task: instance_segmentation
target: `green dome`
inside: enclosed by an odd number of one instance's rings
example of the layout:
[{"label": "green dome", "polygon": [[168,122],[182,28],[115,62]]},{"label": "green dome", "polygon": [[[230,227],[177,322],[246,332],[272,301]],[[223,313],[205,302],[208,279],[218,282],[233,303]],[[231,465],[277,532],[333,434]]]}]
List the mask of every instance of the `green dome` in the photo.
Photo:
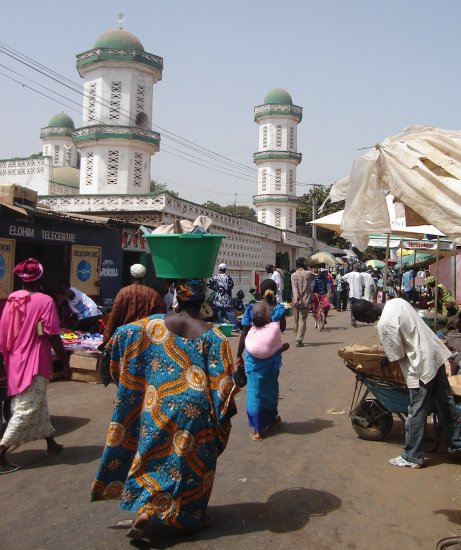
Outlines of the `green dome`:
[{"label": "green dome", "polygon": [[290,95],[286,90],[279,88],[274,88],[266,94],[264,100],[264,104],[292,105],[292,99]]},{"label": "green dome", "polygon": [[80,174],[80,170],[75,168],[67,167],[54,167],[51,172],[50,179],[51,182],[54,183],[67,186],[78,189],[79,188]]},{"label": "green dome", "polygon": [[74,123],[70,116],[63,112],[62,112],[53,116],[49,122],[48,127],[62,127],[71,129],[75,129]]},{"label": "green dome", "polygon": [[127,49],[132,49],[144,51],[144,47],[143,46],[137,37],[130,33],[121,29],[104,32],[95,42],[94,48],[104,48]]}]

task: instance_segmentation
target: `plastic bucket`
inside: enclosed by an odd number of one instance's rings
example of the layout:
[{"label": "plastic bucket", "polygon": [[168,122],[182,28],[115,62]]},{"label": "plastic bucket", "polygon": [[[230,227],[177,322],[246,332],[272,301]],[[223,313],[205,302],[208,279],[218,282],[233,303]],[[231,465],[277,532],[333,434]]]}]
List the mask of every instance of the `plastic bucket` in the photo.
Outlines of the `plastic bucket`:
[{"label": "plastic bucket", "polygon": [[223,323],[216,326],[218,326],[218,327],[221,331],[226,337],[230,337],[234,328],[234,326],[230,324]]},{"label": "plastic bucket", "polygon": [[150,250],[157,277],[172,279],[203,278],[212,277],[221,242],[225,235],[213,234],[191,233],[189,234],[156,234],[144,235]]}]

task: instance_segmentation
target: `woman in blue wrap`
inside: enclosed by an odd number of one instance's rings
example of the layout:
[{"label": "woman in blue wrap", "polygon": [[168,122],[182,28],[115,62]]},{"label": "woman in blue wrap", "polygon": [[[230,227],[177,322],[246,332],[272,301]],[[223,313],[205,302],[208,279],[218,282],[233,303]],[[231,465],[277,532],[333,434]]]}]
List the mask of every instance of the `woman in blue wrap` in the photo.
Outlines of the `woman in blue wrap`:
[{"label": "woman in blue wrap", "polygon": [[175,282],[178,305],[174,313],[167,315],[153,315],[118,328],[107,345],[106,350],[110,358],[110,372],[117,385],[117,396],[103,454],[92,490],[92,500],[120,499],[122,509],[138,513],[128,535],[132,539],[143,539],[148,524],[151,520],[172,526],[181,531],[190,532],[207,526],[209,522],[206,511],[212,488],[218,457],[226,447],[231,428],[231,418],[236,412],[234,396],[237,390],[232,378],[234,368],[229,344],[222,332],[200,318],[200,308],[205,298],[206,285],[202,279],[190,279]]},{"label": "woman in blue wrap", "polygon": [[[255,360],[245,349],[245,339],[253,323],[253,304],[249,304],[246,309],[241,320],[242,328],[237,355],[237,366],[244,366],[247,379],[247,412],[250,428],[254,429],[249,436],[255,441],[261,441],[263,438],[262,434],[264,430],[279,427],[282,421],[278,413],[278,402],[279,388],[278,379],[281,366],[281,351],[268,358]],[[268,303],[271,309],[271,321],[279,321],[281,332],[286,329],[285,309],[283,305],[276,302],[277,286],[273,280],[267,279],[260,284],[261,299]]]}]

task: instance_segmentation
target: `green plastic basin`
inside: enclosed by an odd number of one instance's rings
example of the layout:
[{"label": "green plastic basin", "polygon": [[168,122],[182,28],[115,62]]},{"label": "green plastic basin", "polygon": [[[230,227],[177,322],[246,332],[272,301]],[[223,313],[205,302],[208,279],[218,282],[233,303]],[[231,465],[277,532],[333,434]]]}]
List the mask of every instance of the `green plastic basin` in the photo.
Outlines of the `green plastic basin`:
[{"label": "green plastic basin", "polygon": [[221,331],[226,337],[230,337],[234,328],[234,326],[230,324],[223,323],[218,325],[217,325]]},{"label": "green plastic basin", "polygon": [[200,278],[212,277],[221,242],[225,235],[193,233],[193,234],[156,234],[144,235],[150,250],[157,277],[173,279]]}]

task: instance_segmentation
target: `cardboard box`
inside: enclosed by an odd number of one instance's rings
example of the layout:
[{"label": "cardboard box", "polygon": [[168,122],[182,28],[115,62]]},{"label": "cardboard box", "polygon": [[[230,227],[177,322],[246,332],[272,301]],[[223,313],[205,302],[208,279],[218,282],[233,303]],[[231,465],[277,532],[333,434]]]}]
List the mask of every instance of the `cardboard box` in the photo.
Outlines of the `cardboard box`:
[{"label": "cardboard box", "polygon": [[102,378],[100,372],[101,353],[97,352],[92,352],[74,351],[70,357],[70,364],[72,372],[71,379],[72,381],[76,381],[99,384],[102,383]]},{"label": "cardboard box", "polygon": [[10,205],[36,207],[37,201],[37,192],[27,188],[14,184],[2,184],[0,187],[0,203]]}]

